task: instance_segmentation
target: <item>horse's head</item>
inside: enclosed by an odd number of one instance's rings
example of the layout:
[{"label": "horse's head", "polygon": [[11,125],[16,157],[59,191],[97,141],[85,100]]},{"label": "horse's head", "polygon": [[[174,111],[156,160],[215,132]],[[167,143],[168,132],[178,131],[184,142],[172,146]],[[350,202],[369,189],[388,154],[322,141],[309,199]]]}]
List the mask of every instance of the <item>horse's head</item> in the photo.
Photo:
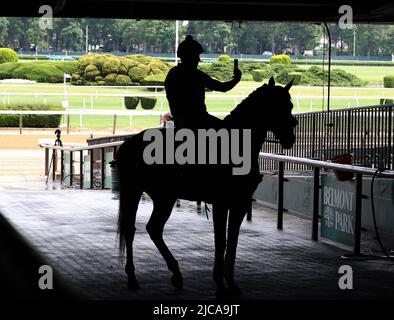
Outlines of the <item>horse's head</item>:
[{"label": "horse's head", "polygon": [[[295,134],[294,129],[297,125],[297,121],[291,112],[293,107],[289,91],[294,81],[292,81],[284,87],[275,85],[275,81],[273,77],[271,77],[268,84],[265,84],[257,90],[262,101],[255,107],[259,109],[257,112],[259,113],[257,119],[265,119],[265,128],[273,133],[284,149],[290,149],[293,145],[295,141]],[[262,109],[261,105],[265,105]]]}]

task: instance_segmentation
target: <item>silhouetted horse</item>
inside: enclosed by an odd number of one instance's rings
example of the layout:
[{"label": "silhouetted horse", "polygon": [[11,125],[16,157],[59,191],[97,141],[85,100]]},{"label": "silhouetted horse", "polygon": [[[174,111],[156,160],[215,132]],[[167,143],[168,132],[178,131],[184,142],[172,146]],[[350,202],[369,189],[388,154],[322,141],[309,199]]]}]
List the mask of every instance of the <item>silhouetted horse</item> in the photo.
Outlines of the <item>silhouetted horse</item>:
[{"label": "silhouetted horse", "polygon": [[[133,260],[133,242],[137,209],[142,193],[146,192],[152,200],[154,208],[146,228],[151,238],[165,260],[169,269],[172,273],[171,282],[177,288],[183,288],[183,279],[177,262],[163,240],[163,229],[170,215],[176,199],[200,200],[212,203],[215,239],[215,260],[213,274],[218,289],[217,294],[226,293],[237,295],[242,294],[234,281],[234,267],[240,227],[251,200],[252,195],[261,179],[258,164],[258,156],[268,131],[272,131],[284,149],[291,148],[295,141],[294,128],[297,123],[291,112],[293,106],[289,92],[292,82],[283,87],[275,85],[274,78],[253,92],[236,107],[223,121],[223,129],[251,129],[251,140],[252,169],[248,175],[232,175],[228,167],[194,166],[185,167],[178,165],[147,165],[143,158],[143,151],[147,144],[143,139],[143,131],[123,143],[118,150],[116,161],[120,183],[120,200],[118,230],[121,258],[126,248],[127,259],[125,269],[128,276],[128,289],[138,289]],[[164,136],[167,129],[161,129]],[[228,225],[226,242],[227,220]]]}]

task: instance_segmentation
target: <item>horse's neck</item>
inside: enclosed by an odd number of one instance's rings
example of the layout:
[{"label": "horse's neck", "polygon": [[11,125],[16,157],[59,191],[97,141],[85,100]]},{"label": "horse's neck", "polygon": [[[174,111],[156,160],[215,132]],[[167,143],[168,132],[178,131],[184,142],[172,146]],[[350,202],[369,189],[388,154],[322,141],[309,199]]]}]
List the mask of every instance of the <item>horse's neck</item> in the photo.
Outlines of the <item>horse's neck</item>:
[{"label": "horse's neck", "polygon": [[266,137],[267,131],[265,122],[266,118],[259,118],[259,121],[256,121],[256,116],[250,113],[257,108],[253,108],[251,104],[257,103],[255,97],[255,93],[253,93],[249,96],[234,108],[229,115],[224,118],[224,123],[226,128],[231,129],[251,129],[252,141],[252,152],[257,153],[259,152],[264,141]]}]

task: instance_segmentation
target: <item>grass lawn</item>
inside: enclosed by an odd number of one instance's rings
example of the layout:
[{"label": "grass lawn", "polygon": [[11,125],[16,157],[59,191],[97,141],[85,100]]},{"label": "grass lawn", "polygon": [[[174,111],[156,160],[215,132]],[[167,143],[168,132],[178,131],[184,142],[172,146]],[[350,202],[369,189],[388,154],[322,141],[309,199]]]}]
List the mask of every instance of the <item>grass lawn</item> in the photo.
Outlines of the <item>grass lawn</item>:
[{"label": "grass lawn", "polygon": [[[123,103],[123,95],[130,94],[156,94],[143,88],[134,87],[126,89],[122,88],[83,87],[67,85],[66,90],[62,84],[32,84],[22,85],[0,84],[0,105],[9,103],[13,104],[20,103],[54,104],[61,105],[66,93],[70,109],[91,109],[114,110],[125,110]],[[379,104],[381,97],[394,98],[394,89],[372,88],[352,88],[332,87],[331,92],[331,109]],[[246,96],[263,83],[259,83],[252,81],[241,81],[234,89],[227,93],[207,92],[206,97],[206,104],[209,112],[229,112]],[[316,111],[321,111],[323,103],[323,87],[294,86],[291,90],[295,112]],[[83,116],[82,122],[80,116],[71,116],[71,128],[77,128],[108,129],[113,127],[113,116]],[[158,125],[159,121],[158,116],[117,116],[117,128],[134,128],[139,129]],[[340,66],[341,68],[358,75],[362,78],[376,79],[379,77],[373,74],[375,69],[377,74],[382,67]],[[158,98],[155,110],[168,111],[168,101],[164,96]],[[394,73],[394,67],[383,67],[385,74]],[[121,96],[101,96],[97,94],[120,94]],[[324,106],[326,106],[327,87],[324,91]],[[36,93],[59,94],[58,96],[44,95],[36,95]],[[11,95],[7,93],[31,93],[28,95]],[[72,93],[82,94],[79,96],[71,96]],[[164,90],[156,93],[164,95]],[[230,97],[237,94],[243,97]],[[220,96],[215,98],[211,95]]]}]

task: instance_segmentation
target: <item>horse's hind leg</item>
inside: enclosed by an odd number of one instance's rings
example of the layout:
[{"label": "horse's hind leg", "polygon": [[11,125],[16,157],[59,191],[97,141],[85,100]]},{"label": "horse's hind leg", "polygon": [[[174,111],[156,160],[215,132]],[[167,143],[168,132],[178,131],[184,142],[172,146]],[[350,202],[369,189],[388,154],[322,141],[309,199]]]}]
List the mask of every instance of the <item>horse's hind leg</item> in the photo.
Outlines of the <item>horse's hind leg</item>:
[{"label": "horse's hind leg", "polygon": [[228,209],[225,205],[217,203],[213,205],[213,219],[214,227],[215,249],[215,257],[213,273],[213,277],[215,282],[217,286],[217,290],[216,294],[219,296],[223,294],[225,290],[224,281],[224,256],[226,245],[226,227],[227,223]]},{"label": "horse's hind leg", "polygon": [[239,233],[242,222],[246,214],[246,209],[244,208],[238,207],[230,209],[228,228],[228,235],[224,267],[224,276],[226,280],[228,286],[228,290],[231,295],[242,295],[241,291],[234,281],[234,271],[236,255],[236,249],[237,249]]},{"label": "horse's hind leg", "polygon": [[180,271],[178,263],[168,248],[163,238],[163,232],[165,224],[170,216],[176,199],[167,199],[163,199],[154,201],[154,208],[152,214],[146,227],[148,233],[166,262],[168,268],[173,274],[171,280],[172,285],[178,289],[181,289],[183,286],[183,280],[182,275]]},{"label": "horse's hind leg", "polygon": [[138,205],[142,194],[142,192],[136,192],[121,193],[120,198],[120,208],[124,213],[122,216],[122,224],[124,227],[124,240],[126,247],[126,261],[125,270],[128,277],[128,290],[134,290],[139,289],[139,285],[136,279],[135,274],[135,270],[133,258],[133,242],[136,229],[135,227],[136,213],[138,209]]}]

